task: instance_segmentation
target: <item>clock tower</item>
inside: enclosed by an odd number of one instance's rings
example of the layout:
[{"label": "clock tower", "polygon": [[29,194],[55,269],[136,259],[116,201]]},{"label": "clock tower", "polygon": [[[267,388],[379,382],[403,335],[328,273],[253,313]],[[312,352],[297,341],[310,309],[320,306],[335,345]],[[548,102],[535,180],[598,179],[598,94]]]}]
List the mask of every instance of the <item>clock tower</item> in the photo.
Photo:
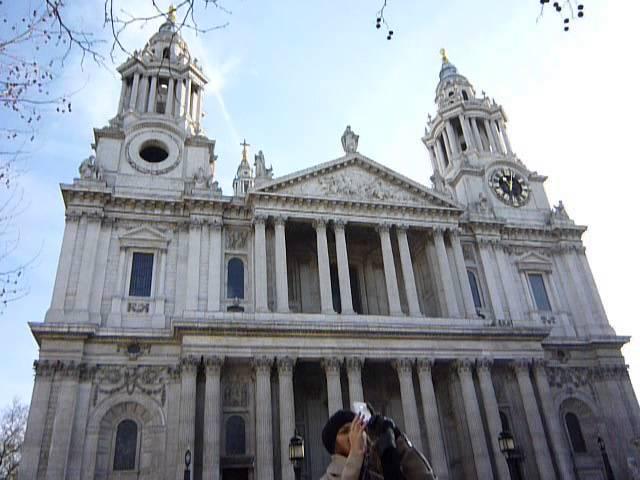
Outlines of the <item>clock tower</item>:
[{"label": "clock tower", "polygon": [[461,75],[441,49],[442,65],[436,90],[437,113],[434,118],[429,117],[423,141],[428,150],[434,173],[432,179],[436,189],[447,194],[468,208],[471,212],[488,213],[492,212],[496,217],[534,223],[544,223],[548,220],[549,204],[543,185],[546,177],[528,169],[513,151],[506,129],[507,117],[502,107],[483,93],[479,98],[473,86],[465,76]]}]

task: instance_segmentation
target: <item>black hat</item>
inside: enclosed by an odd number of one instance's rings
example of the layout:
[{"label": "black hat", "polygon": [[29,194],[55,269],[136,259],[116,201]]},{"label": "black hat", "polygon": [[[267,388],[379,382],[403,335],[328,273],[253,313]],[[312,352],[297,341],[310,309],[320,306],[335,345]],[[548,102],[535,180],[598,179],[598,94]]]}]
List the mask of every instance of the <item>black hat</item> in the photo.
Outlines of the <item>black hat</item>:
[{"label": "black hat", "polygon": [[330,454],[335,454],[335,443],[338,432],[343,425],[347,423],[351,423],[355,417],[355,413],[349,410],[339,410],[331,416],[325,425],[322,431],[322,441],[325,447]]}]

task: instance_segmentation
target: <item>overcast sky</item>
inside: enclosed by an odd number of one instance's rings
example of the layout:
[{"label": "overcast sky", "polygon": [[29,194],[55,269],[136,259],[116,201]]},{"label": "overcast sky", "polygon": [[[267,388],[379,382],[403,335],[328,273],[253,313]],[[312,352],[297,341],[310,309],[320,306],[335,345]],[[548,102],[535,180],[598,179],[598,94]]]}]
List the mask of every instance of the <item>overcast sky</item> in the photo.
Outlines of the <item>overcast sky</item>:
[{"label": "overcast sky", "polygon": [[[640,330],[636,298],[640,250],[635,244],[638,231],[638,135],[639,96],[637,87],[640,3],[630,0],[613,2],[584,0],[586,15],[565,34],[559,17],[550,8],[538,23],[538,0],[430,1],[388,1],[387,16],[395,33],[391,42],[374,26],[379,0],[260,1],[256,0],[226,0],[231,16],[212,9],[198,15],[201,26],[229,21],[229,27],[200,36],[186,35],[192,53],[198,58],[210,80],[204,103],[206,134],[216,140],[217,165],[216,176],[225,194],[230,194],[233,175],[241,158],[240,142],[246,137],[253,154],[260,148],[278,176],[341,156],[340,136],[348,123],[360,137],[359,152],[425,185],[432,172],[421,138],[428,114],[435,112],[434,95],[440,65],[439,48],[446,47],[451,62],[481,91],[502,104],[508,116],[508,128],[513,149],[528,168],[548,176],[546,191],[554,205],[561,199],[576,222],[590,227],[583,240],[609,319],[618,334],[638,337],[623,349],[636,390],[640,390]],[[38,352],[26,322],[41,322],[49,305],[64,225],[64,211],[58,183],[71,182],[81,161],[91,153],[92,128],[104,126],[117,110],[120,82],[114,67],[98,68],[89,61],[81,70],[73,58],[69,60],[59,88],[74,92],[72,115],[46,117],[20,183],[26,199],[24,213],[17,219],[21,241],[9,262],[33,260],[26,279],[31,293],[23,300],[10,304],[0,318],[3,323],[0,356],[0,407],[14,396],[30,400],[33,377],[31,365]],[[73,19],[107,39],[101,24],[103,0],[65,2]],[[129,32],[125,39],[130,49],[141,49],[160,22]],[[0,9],[23,8],[22,2],[3,2]],[[150,1],[136,1],[134,6],[139,14]],[[10,122],[5,112],[0,112],[0,122]]]}]

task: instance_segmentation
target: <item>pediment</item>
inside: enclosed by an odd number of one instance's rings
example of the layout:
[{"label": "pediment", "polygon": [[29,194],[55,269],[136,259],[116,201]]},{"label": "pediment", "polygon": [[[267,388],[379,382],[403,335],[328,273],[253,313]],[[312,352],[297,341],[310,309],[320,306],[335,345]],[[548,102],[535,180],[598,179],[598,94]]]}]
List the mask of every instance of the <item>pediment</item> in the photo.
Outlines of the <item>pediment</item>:
[{"label": "pediment", "polygon": [[133,228],[119,235],[120,244],[122,248],[129,248],[134,247],[141,248],[166,249],[171,238],[159,230],[149,226],[144,225],[142,226]]},{"label": "pediment", "polygon": [[516,264],[519,270],[528,270],[551,271],[553,266],[552,260],[548,257],[539,253],[531,251],[523,254],[516,260]]},{"label": "pediment", "polygon": [[448,198],[362,155],[356,153],[279,178],[255,190],[256,194],[265,193],[277,194],[296,197],[346,200],[352,202],[402,204],[460,209],[461,208]]}]

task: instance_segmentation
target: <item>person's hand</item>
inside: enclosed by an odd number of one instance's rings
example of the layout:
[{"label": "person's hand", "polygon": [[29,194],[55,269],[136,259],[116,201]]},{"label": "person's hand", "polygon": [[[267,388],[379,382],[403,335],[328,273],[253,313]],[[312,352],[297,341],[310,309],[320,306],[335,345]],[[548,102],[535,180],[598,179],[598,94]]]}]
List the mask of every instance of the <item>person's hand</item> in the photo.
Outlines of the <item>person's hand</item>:
[{"label": "person's hand", "polygon": [[351,424],[349,435],[350,446],[352,450],[362,455],[365,453],[365,449],[366,443],[364,429],[365,431],[366,423],[362,415],[358,414],[353,420]]}]

